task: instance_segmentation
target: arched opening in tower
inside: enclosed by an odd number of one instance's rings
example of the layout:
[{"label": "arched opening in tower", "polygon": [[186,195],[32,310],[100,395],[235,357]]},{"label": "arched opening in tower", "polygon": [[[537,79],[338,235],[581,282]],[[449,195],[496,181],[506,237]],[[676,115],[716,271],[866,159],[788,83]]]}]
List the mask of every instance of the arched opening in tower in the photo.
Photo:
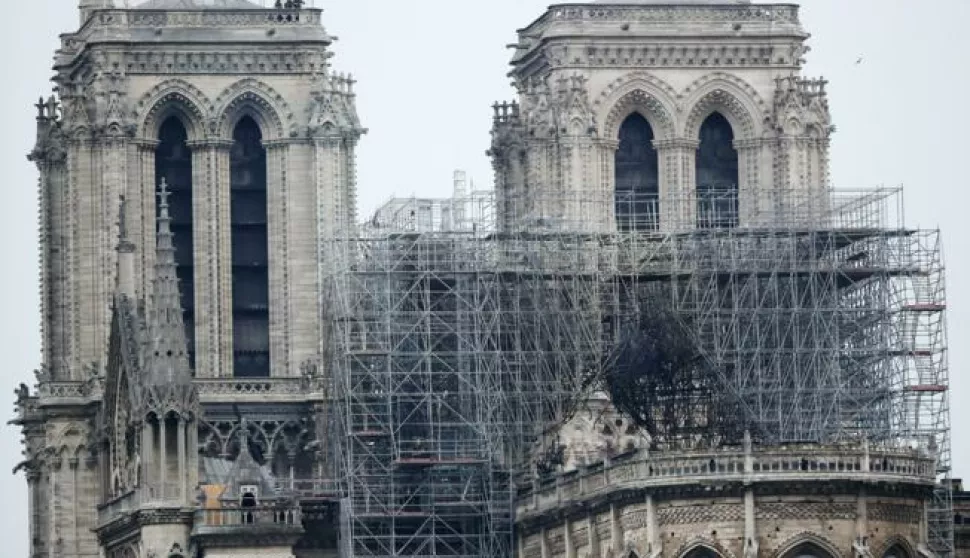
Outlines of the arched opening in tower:
[{"label": "arched opening in tower", "polygon": [[195,369],[195,344],[194,325],[195,321],[193,236],[192,191],[192,160],[191,151],[187,144],[188,135],[185,127],[177,117],[173,116],[163,122],[159,132],[159,143],[156,149],[155,162],[155,184],[160,184],[164,178],[170,192],[169,207],[175,252],[176,269],[188,349],[188,355],[191,368]]},{"label": "arched opening in tower", "polygon": [[617,227],[619,231],[648,231],[657,230],[659,226],[658,201],[659,186],[658,159],[657,153],[653,145],[654,133],[648,121],[638,113],[633,113],[622,123],[619,133],[619,144],[615,157],[615,208]]},{"label": "arched opening in tower", "polygon": [[732,228],[738,226],[738,195],[739,169],[738,154],[733,144],[734,134],[731,124],[721,113],[713,112],[702,124],[699,135],[700,143],[696,158],[698,219],[698,228]]},{"label": "arched opening in tower", "polygon": [[267,169],[266,152],[262,144],[262,134],[257,123],[248,116],[240,120],[234,131],[234,141],[231,151],[231,178],[230,183],[232,275],[233,351],[233,368],[235,377],[268,377],[270,373],[269,352],[269,299],[267,209]]}]

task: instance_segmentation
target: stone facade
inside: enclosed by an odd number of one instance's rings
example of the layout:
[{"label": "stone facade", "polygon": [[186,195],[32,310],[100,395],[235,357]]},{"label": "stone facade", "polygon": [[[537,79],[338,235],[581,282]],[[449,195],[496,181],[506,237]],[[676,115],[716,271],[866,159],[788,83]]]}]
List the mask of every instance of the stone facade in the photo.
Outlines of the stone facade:
[{"label": "stone facade", "polygon": [[[355,148],[364,131],[356,113],[353,79],[330,71],[330,37],[321,25],[321,11],[289,1],[267,10],[243,0],[153,0],[122,10],[111,0],[79,0],[80,28],[64,36],[55,57],[56,96],[37,104],[37,144],[29,157],[39,168],[43,362],[34,391],[24,384],[17,390],[17,422],[24,431],[31,557],[107,558],[319,558],[349,554],[352,544],[337,537],[340,493],[327,450],[334,436],[328,353],[333,350],[330,309],[321,304],[338,242],[357,231]],[[807,37],[795,6],[696,1],[673,4],[642,2],[558,5],[520,32],[512,69],[520,100],[495,106],[492,146],[500,229],[539,232],[554,228],[601,234],[627,225],[674,234],[710,226],[771,226],[794,207],[815,225],[827,203],[830,124],[824,81],[800,76]],[[875,557],[928,556],[927,505],[936,478],[935,462],[923,452],[852,445],[723,446],[659,451],[599,394],[587,410],[560,426],[564,466],[518,491],[516,529],[519,558]],[[648,124],[656,157],[652,189],[625,210],[615,200],[623,128],[636,116]],[[411,233],[473,230],[477,212],[460,195],[443,207],[433,200],[400,200],[385,207],[369,227],[393,227],[403,211]],[[255,336],[235,314],[247,265],[266,269],[266,299],[244,310],[267,314],[265,374],[243,375],[237,348]],[[733,158],[733,170],[702,196],[705,129],[715,116],[714,133],[730,133],[712,159]],[[265,218],[241,219],[240,174],[262,172]],[[239,263],[260,251],[237,247],[249,227],[265,228],[265,262]],[[166,184],[161,170],[178,163],[192,194],[178,202],[180,184]],[[238,133],[250,121],[257,135],[250,144]],[[246,155],[266,166],[239,169]],[[171,123],[185,137],[168,145]]]},{"label": "stone facade", "polygon": [[[202,461],[227,463],[241,453],[237,432],[245,430],[278,481],[317,487],[324,468],[317,451],[303,449],[321,435],[313,420],[326,396],[322,386],[319,271],[324,253],[318,239],[353,226],[356,220],[355,147],[363,132],[356,114],[353,80],[330,70],[330,37],[321,25],[321,11],[297,6],[266,10],[243,0],[148,1],[124,10],[111,0],[79,0],[80,28],[63,36],[54,61],[56,95],[37,104],[37,144],[29,157],[39,168],[43,358],[35,393],[21,385],[17,405],[28,448],[20,468],[28,474],[31,556],[190,556],[203,544],[196,533],[208,523],[192,511],[199,486],[224,484],[228,466],[201,467]],[[191,291],[195,318],[186,334],[195,376],[193,392],[205,408],[206,421],[167,418],[142,440],[136,432],[145,419],[134,396],[148,373],[146,354],[155,336],[144,319],[153,314],[157,278],[158,152],[162,127],[174,120],[184,129],[191,156],[191,205],[179,217],[191,214],[191,229],[176,231],[175,242],[192,237],[193,284],[181,284],[183,303]],[[257,124],[265,157],[269,364],[266,378],[236,378],[233,355],[233,288],[235,284],[232,240],[234,128],[247,117]],[[281,526],[271,506],[252,517],[268,529],[252,555],[290,557],[298,538],[301,557],[334,550],[335,542],[318,543],[300,527]],[[170,451],[161,468],[150,468],[148,450]],[[236,542],[209,555],[246,553]],[[239,531],[228,516],[213,530]],[[154,487],[150,471],[171,481]],[[324,539],[333,535],[326,525],[317,530]],[[254,420],[243,428],[240,413]],[[275,539],[276,551],[261,546]],[[172,486],[173,475],[186,484]],[[315,513],[327,518],[326,506]]]},{"label": "stone facade", "polygon": [[[520,93],[517,102],[496,106],[492,153],[497,191],[504,199],[510,227],[543,225],[611,231],[617,226],[613,208],[615,161],[621,124],[632,114],[639,114],[651,124],[658,163],[659,229],[666,231],[688,230],[697,226],[695,161],[702,122],[714,112],[724,115],[734,132],[733,146],[738,152],[737,217],[743,226],[775,223],[791,204],[823,204],[828,181],[828,152],[831,128],[824,81],[800,76],[808,35],[800,25],[797,6],[700,3],[693,5],[641,3],[555,6],[519,33],[511,74]],[[800,212],[811,220],[814,212]]]}]

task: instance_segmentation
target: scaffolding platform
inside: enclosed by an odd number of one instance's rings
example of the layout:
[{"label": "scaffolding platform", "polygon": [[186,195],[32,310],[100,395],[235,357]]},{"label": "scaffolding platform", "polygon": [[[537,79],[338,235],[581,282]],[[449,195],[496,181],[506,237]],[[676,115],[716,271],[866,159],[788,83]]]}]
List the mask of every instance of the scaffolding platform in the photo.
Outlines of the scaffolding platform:
[{"label": "scaffolding platform", "polygon": [[[951,543],[948,404],[943,267],[939,233],[904,227],[899,190],[807,192],[759,191],[765,202],[708,204],[702,216],[691,208],[697,199],[661,199],[642,206],[660,208],[645,230],[616,231],[614,200],[587,196],[538,201],[477,192],[460,199],[418,201],[430,214],[448,216],[416,223],[407,212],[391,211],[325,243],[323,273],[328,282],[327,316],[334,340],[332,363],[339,427],[335,457],[348,488],[343,532],[354,556],[392,557],[406,555],[504,557],[513,555],[514,479],[531,476],[532,452],[571,412],[603,369],[624,328],[641,314],[646,299],[667,305],[685,328],[712,372],[710,404],[737,409],[737,429],[749,431],[760,444],[870,442],[875,447],[920,447],[934,451],[942,473],[929,513],[932,549],[945,552]],[[401,524],[404,509],[425,520]],[[733,215],[709,215],[717,207],[736,208]],[[550,216],[530,213],[535,208],[558,208]],[[668,398],[694,396],[671,388]],[[670,436],[670,446],[694,442]]]}]

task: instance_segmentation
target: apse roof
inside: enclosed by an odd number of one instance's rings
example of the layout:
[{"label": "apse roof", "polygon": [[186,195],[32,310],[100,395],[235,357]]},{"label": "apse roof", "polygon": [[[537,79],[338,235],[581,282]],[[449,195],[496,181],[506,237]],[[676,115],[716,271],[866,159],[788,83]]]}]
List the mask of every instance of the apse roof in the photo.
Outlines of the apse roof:
[{"label": "apse roof", "polygon": [[147,0],[135,6],[134,9],[172,10],[189,9],[263,9],[263,7],[249,0]]}]

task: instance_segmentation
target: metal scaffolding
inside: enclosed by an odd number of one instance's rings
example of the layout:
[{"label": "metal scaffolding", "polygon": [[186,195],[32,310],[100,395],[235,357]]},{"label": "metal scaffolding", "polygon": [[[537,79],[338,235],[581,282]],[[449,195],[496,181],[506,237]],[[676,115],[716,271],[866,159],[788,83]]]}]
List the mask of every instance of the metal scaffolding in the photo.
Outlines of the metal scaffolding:
[{"label": "metal scaffolding", "polygon": [[[325,242],[328,322],[332,324],[332,366],[340,431],[334,451],[347,490],[341,536],[353,556],[512,556],[514,478],[530,472],[530,455],[538,442],[567,416],[591,379],[602,373],[622,328],[640,315],[643,297],[663,297],[689,331],[710,370],[718,404],[738,409],[738,426],[763,443],[867,440],[890,447],[917,446],[937,451],[941,484],[929,514],[932,550],[946,555],[952,548],[943,266],[938,232],[905,229],[899,190],[822,193],[758,192],[758,203],[739,203],[735,194],[645,200],[578,198],[517,200],[479,192],[441,202],[467,224],[448,227],[452,219],[426,220],[418,227],[410,211],[385,212],[359,231]],[[616,233],[619,202],[648,212],[622,211],[631,222]],[[665,442],[676,446],[717,442],[695,436]],[[433,200],[420,200],[421,211],[437,216]]]}]

